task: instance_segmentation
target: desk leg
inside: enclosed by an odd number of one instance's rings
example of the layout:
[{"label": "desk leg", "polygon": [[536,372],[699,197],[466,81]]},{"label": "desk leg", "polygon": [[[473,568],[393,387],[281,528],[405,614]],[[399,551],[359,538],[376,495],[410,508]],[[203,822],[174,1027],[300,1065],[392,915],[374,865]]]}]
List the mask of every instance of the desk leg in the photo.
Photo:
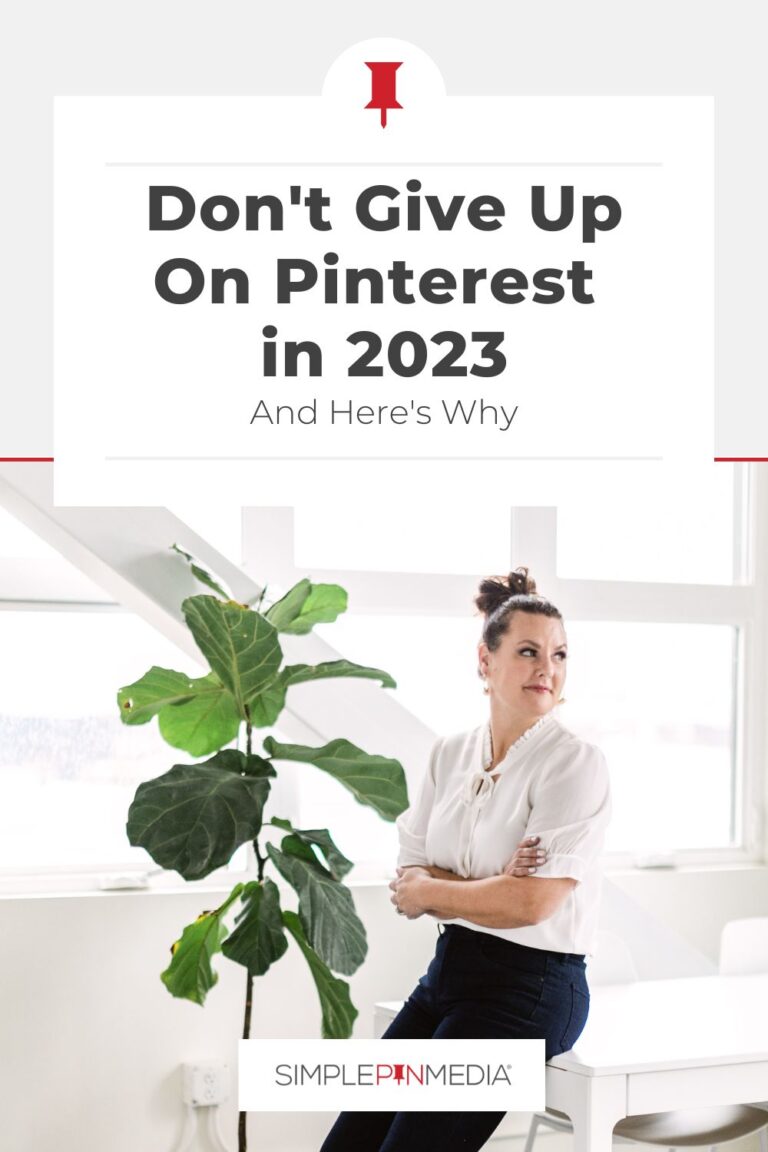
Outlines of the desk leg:
[{"label": "desk leg", "polygon": [[554,1069],[548,1069],[547,1080],[547,1103],[567,1114],[571,1120],[574,1131],[573,1152],[612,1152],[612,1135],[615,1124],[626,1116],[627,1085],[625,1076],[585,1076],[570,1074]]}]

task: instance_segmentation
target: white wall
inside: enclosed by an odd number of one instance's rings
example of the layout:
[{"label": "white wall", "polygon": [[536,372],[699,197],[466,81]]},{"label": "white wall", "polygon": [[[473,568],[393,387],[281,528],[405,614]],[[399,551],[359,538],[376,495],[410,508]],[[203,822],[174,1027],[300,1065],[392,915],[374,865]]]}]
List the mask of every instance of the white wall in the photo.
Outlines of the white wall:
[{"label": "white wall", "polygon": [[[241,1027],[244,974],[230,962],[218,959],[221,978],[204,1009],[169,997],[157,974],[167,964],[169,947],[185,923],[218,902],[215,892],[187,891],[0,898],[0,1123],[1,1152],[172,1152],[182,1128],[180,1063],[197,1058],[225,1058],[235,1067],[236,1043]],[[754,868],[712,872],[626,874],[616,878],[635,901],[675,929],[714,960],[720,928],[729,917],[764,913],[768,907],[768,870]],[[359,1035],[371,1034],[373,1002],[402,996],[422,970],[434,944],[435,926],[426,920],[408,922],[393,915],[384,885],[356,887],[357,907],[367,927],[371,948],[368,961],[352,980],[354,1000],[360,1010]],[[320,1017],[314,989],[303,962],[293,949],[268,975],[256,983],[253,1036],[317,1036]],[[315,1152],[332,1117],[281,1115],[251,1117],[251,1145],[255,1152]],[[235,1113],[231,1103],[222,1124],[234,1147]]]},{"label": "white wall", "polygon": [[[127,893],[3,898],[0,903],[0,1144],[1,1152],[172,1152],[183,1125],[180,1066],[184,1061],[209,1057],[227,1059],[234,1072],[238,1037],[242,1031],[244,970],[220,957],[216,963],[222,976],[204,1008],[171,998],[158,977],[183,926],[203,910],[220,903],[219,893],[198,891],[179,893]],[[371,959],[353,980],[353,999],[361,1010],[360,1033],[371,1035],[373,1001],[402,995],[433,948],[434,923],[409,923],[393,915],[385,887],[357,888],[356,903],[369,931]],[[318,1036],[320,1015],[314,987],[303,959],[292,949],[255,987],[252,1036]],[[253,1116],[253,1149],[315,1149],[332,1117]],[[233,1142],[237,1117],[232,1104],[221,1123]]]},{"label": "white wall", "polygon": [[720,931],[728,920],[746,917],[768,915],[768,867],[734,865],[715,870],[703,868],[680,871],[637,871],[612,875],[612,880],[629,896],[650,913],[659,917],[691,944],[716,963],[718,958]]}]

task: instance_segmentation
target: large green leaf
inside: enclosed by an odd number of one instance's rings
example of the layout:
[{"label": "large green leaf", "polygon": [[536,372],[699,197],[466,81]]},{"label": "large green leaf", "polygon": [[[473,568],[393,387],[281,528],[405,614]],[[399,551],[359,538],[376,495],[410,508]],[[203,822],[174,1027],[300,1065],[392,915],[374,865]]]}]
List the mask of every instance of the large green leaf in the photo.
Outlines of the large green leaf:
[{"label": "large green leaf", "polygon": [[134,683],[120,689],[117,696],[121,719],[125,724],[134,725],[147,723],[165,707],[191,699],[195,694],[197,681],[191,679],[185,674],[153,665],[147,673]]},{"label": "large green leaf", "polygon": [[184,928],[181,938],[172,947],[172,959],[170,965],[161,975],[161,979],[173,996],[188,999],[202,1006],[208,991],[217,983],[218,975],[212,968],[212,957],[221,949],[222,943],[227,934],[227,928],[222,922],[222,916],[242,891],[244,885],[238,884],[225,902],[215,911],[202,913],[193,923]]},{"label": "large green leaf", "polygon": [[193,556],[182,549],[178,545],[174,544],[170,548],[186,560],[194,577],[201,583],[218,594],[226,601],[230,598],[229,594],[216,580],[209,572],[198,564]]},{"label": "large green leaf", "polygon": [[177,870],[186,880],[197,879],[228,863],[236,848],[257,836],[261,828],[262,812],[269,790],[268,770],[274,772],[265,760],[233,750],[224,750],[202,764],[176,765],[164,775],[140,785],[129,810],[127,829],[130,844],[145,848],[157,864],[164,868]]},{"label": "large green leaf", "polygon": [[297,846],[291,843],[292,837],[285,837],[280,850],[273,845],[267,845],[267,852],[281,875],[297,892],[299,899],[299,915],[309,942],[324,962],[335,971],[347,974],[354,973],[363,961],[367,952],[365,928],[356,913],[350,891],[314,859],[308,859],[306,846],[299,841]]},{"label": "large green leaf", "polygon": [[396,760],[366,753],[345,739],[338,739],[318,748],[278,743],[270,736],[264,742],[264,748],[270,758],[311,764],[330,774],[351,791],[358,801],[375,809],[382,818],[392,821],[408,807],[406,780],[401,764]]},{"label": "large green leaf", "polygon": [[380,669],[360,665],[343,659],[313,665],[300,664],[287,666],[280,672],[280,678],[286,687],[295,684],[333,678],[359,678],[380,680],[382,687],[395,688],[396,683],[389,673]]},{"label": "large green leaf", "polygon": [[125,724],[144,724],[157,714],[161,734],[168,743],[197,757],[207,755],[229,743],[237,736],[241,720],[234,699],[214,674],[192,680],[184,674],[154,666],[136,683],[120,689],[118,697],[121,718]]},{"label": "large green leaf", "polygon": [[235,603],[223,603],[212,596],[197,596],[186,599],[182,605],[185,618],[197,644],[221,682],[233,695],[241,715],[245,716],[245,703],[274,678],[280,666],[282,654],[275,628],[260,614]]},{"label": "large green leaf", "polygon": [[359,665],[346,660],[339,660],[315,665],[298,664],[286,666],[277,675],[274,680],[260,690],[258,694],[247,702],[248,711],[252,724],[256,727],[269,727],[275,724],[284,706],[288,687],[295,684],[333,678],[359,678],[379,680],[383,687],[396,687],[395,682],[389,674],[383,670]]},{"label": "large green leaf", "polygon": [[[273,826],[280,828],[291,835],[282,842],[283,851],[286,851],[286,839],[290,841],[296,840],[301,844],[305,845],[308,853],[307,859],[316,859],[313,849],[318,848],[322,854],[324,862],[335,879],[340,880],[352,869],[353,863],[343,855],[332,839],[328,829],[315,829],[307,830],[294,828],[290,821],[274,817],[268,822]],[[292,845],[291,850],[295,854],[301,854]]]},{"label": "large green leaf", "polygon": [[305,578],[297,584],[280,600],[270,607],[266,614],[267,618],[280,633],[299,635],[309,633],[315,624],[332,622],[347,609],[347,593],[341,586],[330,584],[313,584]]},{"label": "large green leaf", "polygon": [[196,694],[188,700],[163,707],[158,716],[160,734],[170,745],[188,752],[195,757],[205,756],[232,742],[238,735],[241,719],[231,693],[223,687],[213,673],[195,682]]},{"label": "large green leaf", "polygon": [[223,944],[222,950],[228,958],[244,966],[252,976],[261,976],[284,954],[288,945],[283,926],[278,890],[273,881],[266,879],[263,883],[253,882],[246,884],[241,896],[243,909],[236,917],[236,927]]},{"label": "large green leaf", "polygon": [[333,976],[306,939],[299,917],[293,912],[283,910],[282,917],[284,925],[294,938],[307,961],[318,992],[322,1014],[322,1035],[324,1039],[345,1039],[351,1036],[354,1021],[358,1014],[350,999],[348,983]]}]

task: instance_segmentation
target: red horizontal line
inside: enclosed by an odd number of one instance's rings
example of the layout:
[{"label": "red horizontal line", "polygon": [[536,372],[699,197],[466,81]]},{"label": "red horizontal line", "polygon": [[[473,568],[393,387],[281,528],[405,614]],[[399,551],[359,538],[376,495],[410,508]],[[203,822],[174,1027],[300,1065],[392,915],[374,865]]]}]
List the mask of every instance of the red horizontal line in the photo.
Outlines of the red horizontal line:
[{"label": "red horizontal line", "polygon": [[[47,463],[54,462],[54,457],[0,457],[0,463]],[[768,457],[715,457],[714,462],[768,462]]]}]

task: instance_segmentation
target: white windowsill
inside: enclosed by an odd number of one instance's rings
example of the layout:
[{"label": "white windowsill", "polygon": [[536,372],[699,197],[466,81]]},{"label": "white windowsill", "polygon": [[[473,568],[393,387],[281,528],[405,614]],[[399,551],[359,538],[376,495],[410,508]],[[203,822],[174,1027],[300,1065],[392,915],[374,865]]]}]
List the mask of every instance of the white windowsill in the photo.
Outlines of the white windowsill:
[{"label": "white windowsill", "polygon": [[[236,884],[255,880],[255,875],[244,873],[217,873],[200,881],[186,882],[173,873],[164,873],[150,876],[147,884],[133,887],[104,887],[101,880],[116,873],[105,872],[88,874],[58,874],[20,875],[0,877],[0,899],[26,899],[80,896],[109,897],[176,895],[197,892],[215,892],[227,895]],[[611,877],[653,875],[717,874],[730,873],[765,874],[768,868],[763,861],[730,861],[726,862],[694,863],[659,869],[606,865],[605,875]],[[393,875],[370,869],[344,881],[351,889],[374,888],[386,888]]]}]

